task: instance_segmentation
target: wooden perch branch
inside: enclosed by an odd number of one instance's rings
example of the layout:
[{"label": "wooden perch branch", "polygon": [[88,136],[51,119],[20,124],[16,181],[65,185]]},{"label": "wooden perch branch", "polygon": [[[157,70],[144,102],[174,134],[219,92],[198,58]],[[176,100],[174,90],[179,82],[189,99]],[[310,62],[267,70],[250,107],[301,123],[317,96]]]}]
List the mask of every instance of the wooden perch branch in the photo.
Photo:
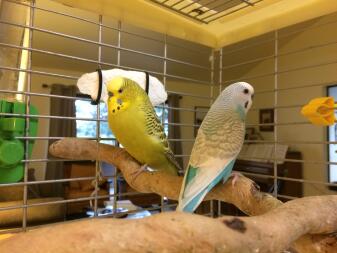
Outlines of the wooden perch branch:
[{"label": "wooden perch branch", "polygon": [[[168,252],[172,253],[191,252],[245,253],[249,252],[260,253],[277,253],[288,248],[292,242],[304,234],[330,233],[337,230],[337,196],[322,196],[320,197],[309,197],[291,201],[261,216],[239,218],[235,217],[225,217],[214,219],[202,216],[178,212],[165,213],[138,220],[95,219],[51,226],[46,227],[17,235],[0,243],[0,252],[19,253],[23,252],[30,253],[51,252],[56,253],[81,252],[85,253],[98,252],[112,252],[116,253],[133,252],[141,253],[158,252]],[[323,247],[321,252],[329,252]],[[318,213],[317,207],[321,207]],[[332,237],[334,243],[336,238]]]},{"label": "wooden perch branch", "polygon": [[[87,159],[104,161],[114,165],[120,169],[129,185],[136,190],[143,193],[155,193],[177,201],[182,181],[182,177],[172,176],[157,172],[153,173],[143,172],[134,180],[133,173],[139,170],[140,165],[123,149],[109,145],[103,144],[98,144],[94,141],[84,140],[73,138],[66,138],[52,144],[49,149],[50,153],[54,156],[69,159]],[[253,181],[245,177],[241,176],[237,181],[235,187],[232,187],[231,182],[225,184],[221,184],[214,188],[205,198],[219,200],[233,204],[248,215],[259,215],[267,212],[282,204],[282,202],[274,198],[270,195],[260,192]]]},{"label": "wooden perch branch", "polygon": [[[34,252],[165,252],[277,252],[288,247],[293,241],[291,252],[330,253],[337,252],[337,236],[324,234],[337,231],[337,196],[328,196],[305,198],[292,201],[285,204],[267,194],[261,193],[250,179],[241,176],[233,188],[230,182],[216,186],[205,199],[215,199],[231,203],[249,215],[261,215],[256,217],[234,218],[230,217],[215,219],[195,215],[180,213],[165,213],[141,220],[133,221],[98,219],[48,227],[14,237],[0,245],[0,252]],[[50,148],[50,153],[57,157],[69,159],[87,159],[104,161],[114,165],[120,169],[130,186],[140,192],[147,193],[155,193],[173,199],[178,199],[182,178],[167,175],[160,173],[142,173],[134,180],[132,175],[140,166],[125,150],[91,141],[72,138],[67,138],[54,143]],[[315,233],[325,233],[320,236]],[[48,240],[43,236],[48,234]]]}]

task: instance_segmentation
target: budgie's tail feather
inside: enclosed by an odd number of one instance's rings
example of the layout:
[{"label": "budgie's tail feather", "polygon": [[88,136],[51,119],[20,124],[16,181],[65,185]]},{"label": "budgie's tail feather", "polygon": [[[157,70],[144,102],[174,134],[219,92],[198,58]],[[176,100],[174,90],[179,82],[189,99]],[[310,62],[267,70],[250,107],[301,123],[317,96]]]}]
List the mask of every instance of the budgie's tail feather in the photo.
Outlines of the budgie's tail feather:
[{"label": "budgie's tail feather", "polygon": [[184,178],[182,184],[179,197],[179,201],[178,205],[176,209],[178,211],[184,211],[184,205],[185,205],[182,200],[183,200],[185,188],[188,183],[189,182],[195,177],[197,168],[196,168],[191,165],[189,165],[187,169],[185,175],[184,173]]},{"label": "budgie's tail feather", "polygon": [[170,174],[175,176],[179,175],[178,173],[178,169],[174,164],[170,164],[167,166],[167,170],[166,171]]},{"label": "budgie's tail feather", "polygon": [[190,213],[194,212],[194,211],[199,205],[201,203],[208,192],[208,191],[207,187],[206,189],[202,191],[196,196],[187,203],[183,203],[180,201],[177,207],[176,211],[190,212]]},{"label": "budgie's tail feather", "polygon": [[194,211],[199,205],[203,200],[207,193],[212,190],[213,187],[217,184],[223,179],[226,180],[230,177],[233,165],[234,165],[235,160],[232,160],[212,181],[209,182],[211,183],[206,184],[204,188],[200,189],[196,195],[188,199],[184,197],[184,192],[186,188],[186,185],[195,177],[197,168],[195,168],[190,165],[185,175],[182,188],[180,193],[179,202],[179,203],[176,210],[179,211],[190,212],[194,212]]}]

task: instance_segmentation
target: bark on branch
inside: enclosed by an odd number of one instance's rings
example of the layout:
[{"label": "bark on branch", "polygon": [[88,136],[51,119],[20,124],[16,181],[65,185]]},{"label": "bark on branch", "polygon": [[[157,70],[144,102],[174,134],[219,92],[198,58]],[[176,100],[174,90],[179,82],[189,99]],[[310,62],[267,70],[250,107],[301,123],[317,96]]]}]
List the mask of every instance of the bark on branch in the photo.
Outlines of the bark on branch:
[{"label": "bark on branch", "polygon": [[[239,218],[235,217],[225,217],[214,219],[202,216],[178,212],[164,213],[143,219],[137,220],[95,219],[51,226],[20,234],[0,242],[0,252],[6,252],[19,253],[23,252],[30,253],[51,252],[56,253],[81,252],[85,253],[98,252],[112,252],[116,253],[133,252],[141,253],[150,252],[170,252],[174,253],[193,252],[245,253],[249,252],[262,253],[277,253],[288,248],[292,242],[304,234],[333,233],[337,228],[337,196],[323,196],[319,197],[309,197],[291,201],[261,216]],[[330,239],[335,243],[336,235]],[[320,252],[327,252],[325,248]],[[318,213],[317,207],[321,207]]]}]

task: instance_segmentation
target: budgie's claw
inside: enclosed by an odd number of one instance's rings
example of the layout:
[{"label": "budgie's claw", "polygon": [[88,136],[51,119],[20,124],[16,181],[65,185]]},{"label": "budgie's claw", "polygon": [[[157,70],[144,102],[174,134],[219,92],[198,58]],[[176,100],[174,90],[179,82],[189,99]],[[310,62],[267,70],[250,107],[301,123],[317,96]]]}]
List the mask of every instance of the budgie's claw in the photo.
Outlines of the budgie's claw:
[{"label": "budgie's claw", "polygon": [[232,172],[231,176],[229,177],[233,177],[232,182],[232,187],[234,187],[236,182],[240,176],[240,174],[235,172]]},{"label": "budgie's claw", "polygon": [[143,172],[148,170],[148,166],[149,165],[145,164],[143,165],[139,168],[140,169],[132,173],[131,174],[133,178],[132,179],[132,183],[142,172],[143,174]]}]

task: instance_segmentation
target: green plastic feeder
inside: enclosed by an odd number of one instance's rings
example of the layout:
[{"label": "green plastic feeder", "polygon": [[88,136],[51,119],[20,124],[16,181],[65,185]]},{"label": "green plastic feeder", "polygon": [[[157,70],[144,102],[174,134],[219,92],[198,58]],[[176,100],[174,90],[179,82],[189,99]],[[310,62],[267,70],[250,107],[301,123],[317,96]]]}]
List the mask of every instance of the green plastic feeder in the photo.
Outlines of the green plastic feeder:
[{"label": "green plastic feeder", "polygon": [[[0,113],[15,114],[14,116],[8,115],[0,115],[0,183],[11,183],[20,181],[24,175],[24,164],[20,161],[24,158],[25,152],[25,141],[21,139],[20,140],[15,137],[25,137],[26,121],[23,114],[26,114],[26,104],[19,102],[9,102],[4,100],[0,100]],[[29,120],[29,137],[35,137],[37,134],[38,119],[31,117]],[[31,157],[34,141],[29,139],[28,152],[29,157]],[[29,115],[38,115],[37,109],[33,106],[30,106]],[[16,114],[22,114],[23,116],[19,116]]]}]

